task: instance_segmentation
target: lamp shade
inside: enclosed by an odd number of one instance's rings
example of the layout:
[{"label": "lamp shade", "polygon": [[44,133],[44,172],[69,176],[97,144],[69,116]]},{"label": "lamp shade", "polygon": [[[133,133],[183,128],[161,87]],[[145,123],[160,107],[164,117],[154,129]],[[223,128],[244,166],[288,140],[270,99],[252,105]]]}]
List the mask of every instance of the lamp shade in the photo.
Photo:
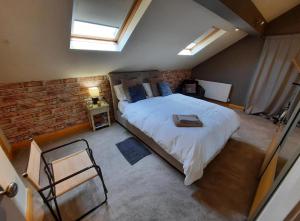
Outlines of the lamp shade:
[{"label": "lamp shade", "polygon": [[97,87],[90,87],[88,90],[91,97],[94,98],[99,97],[99,88]]}]

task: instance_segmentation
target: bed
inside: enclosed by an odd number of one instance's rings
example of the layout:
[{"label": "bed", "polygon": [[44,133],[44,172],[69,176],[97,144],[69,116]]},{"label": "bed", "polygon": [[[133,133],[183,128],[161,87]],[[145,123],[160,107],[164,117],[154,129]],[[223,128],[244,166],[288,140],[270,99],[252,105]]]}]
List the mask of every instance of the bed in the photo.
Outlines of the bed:
[{"label": "bed", "polygon": [[[132,133],[139,138],[163,158],[185,175],[184,185],[189,185],[202,177],[204,169],[207,165],[222,149],[233,133],[238,129],[240,124],[238,116],[233,110],[202,100],[179,94],[175,94],[164,97],[156,97],[150,98],[133,103],[129,103],[125,101],[119,102],[114,93],[113,86],[120,83],[120,79],[137,77],[138,76],[144,79],[159,75],[157,71],[148,71],[144,72],[127,72],[110,73],[109,76],[111,84],[115,119]],[[172,114],[197,114],[205,126],[199,128],[181,128],[175,127],[172,118]]]}]

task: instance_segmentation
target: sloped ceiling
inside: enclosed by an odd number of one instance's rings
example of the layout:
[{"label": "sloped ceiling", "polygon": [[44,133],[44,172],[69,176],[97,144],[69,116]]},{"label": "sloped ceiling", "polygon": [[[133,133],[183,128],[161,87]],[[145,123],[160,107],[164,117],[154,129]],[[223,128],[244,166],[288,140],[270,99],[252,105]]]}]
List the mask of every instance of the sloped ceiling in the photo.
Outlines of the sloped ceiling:
[{"label": "sloped ceiling", "polygon": [[257,8],[268,22],[276,18],[293,8],[299,4],[300,4],[300,0],[252,0],[252,1],[255,5]]},{"label": "sloped ceiling", "polygon": [[[35,80],[42,80],[106,74],[111,71],[126,70],[145,70],[149,69],[170,70],[191,68],[231,45],[247,34],[241,31],[236,32],[231,24],[204,8],[199,4],[191,0],[154,0],[138,24],[122,52],[75,51],[69,49],[70,24],[72,13],[72,2],[68,0],[57,0],[29,1],[9,0],[0,0],[0,82],[11,82]],[[216,26],[227,31],[224,36],[194,56],[179,56],[176,54],[198,37],[203,32],[212,26]]]}]

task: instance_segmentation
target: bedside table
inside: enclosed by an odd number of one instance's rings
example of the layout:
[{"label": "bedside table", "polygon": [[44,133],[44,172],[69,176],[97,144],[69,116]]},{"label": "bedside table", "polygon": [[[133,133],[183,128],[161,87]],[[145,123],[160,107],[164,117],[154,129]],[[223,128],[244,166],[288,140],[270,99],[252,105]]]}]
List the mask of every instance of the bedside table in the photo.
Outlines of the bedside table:
[{"label": "bedside table", "polygon": [[87,105],[87,109],[89,121],[91,126],[94,132],[97,129],[107,126],[110,126],[111,124],[110,120],[109,107],[108,103],[104,101],[101,101],[100,104],[94,105]]}]

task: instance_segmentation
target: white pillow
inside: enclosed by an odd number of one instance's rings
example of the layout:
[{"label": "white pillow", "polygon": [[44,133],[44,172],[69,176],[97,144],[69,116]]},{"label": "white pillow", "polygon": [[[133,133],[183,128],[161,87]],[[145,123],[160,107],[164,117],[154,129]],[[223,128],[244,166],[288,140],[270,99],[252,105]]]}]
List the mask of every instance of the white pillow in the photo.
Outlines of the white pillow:
[{"label": "white pillow", "polygon": [[123,101],[127,100],[127,98],[124,92],[123,85],[121,84],[117,85],[115,85],[114,88],[116,96],[117,97],[119,101]]},{"label": "white pillow", "polygon": [[143,83],[143,86],[146,92],[147,98],[153,97],[152,89],[151,88],[150,83]]}]

